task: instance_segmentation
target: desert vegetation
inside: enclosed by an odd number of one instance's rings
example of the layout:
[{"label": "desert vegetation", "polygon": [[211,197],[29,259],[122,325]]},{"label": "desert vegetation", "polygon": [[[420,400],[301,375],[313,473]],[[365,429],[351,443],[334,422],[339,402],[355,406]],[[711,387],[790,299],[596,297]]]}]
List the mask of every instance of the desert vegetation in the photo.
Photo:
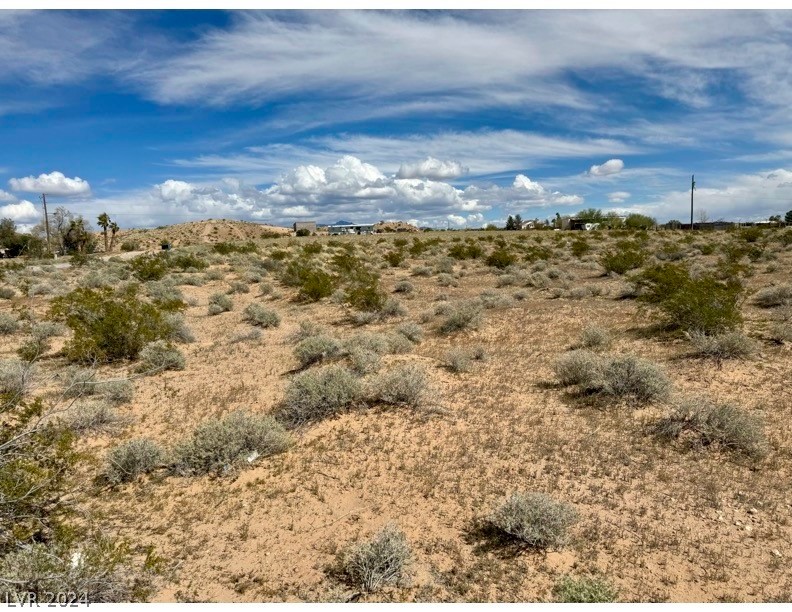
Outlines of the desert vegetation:
[{"label": "desert vegetation", "polygon": [[87,592],[93,601],[788,601],[792,499],[787,491],[792,433],[792,240],[780,229],[709,232],[653,231],[639,218],[625,228],[593,231],[476,231],[364,236],[290,238],[250,227],[207,234],[197,227],[122,232],[117,239],[124,257],[81,252],[67,267],[31,257],[3,260],[0,272],[0,575],[12,592],[53,589]]}]

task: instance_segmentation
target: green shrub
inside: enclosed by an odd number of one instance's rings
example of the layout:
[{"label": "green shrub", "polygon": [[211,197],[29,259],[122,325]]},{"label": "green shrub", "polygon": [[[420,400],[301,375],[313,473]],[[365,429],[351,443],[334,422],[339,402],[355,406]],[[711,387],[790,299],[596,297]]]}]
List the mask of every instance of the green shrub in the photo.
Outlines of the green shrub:
[{"label": "green shrub", "polygon": [[607,251],[601,256],[600,261],[606,272],[610,273],[614,273],[622,275],[631,270],[636,269],[641,267],[645,261],[646,257],[645,251],[641,250],[640,247],[623,245],[619,247],[617,242],[617,249]]},{"label": "green shrub", "polygon": [[9,287],[0,287],[0,299],[12,299],[16,294],[13,288]]},{"label": "green shrub", "polygon": [[169,267],[165,254],[142,254],[132,259],[129,264],[133,274],[139,281],[160,281],[168,272]]},{"label": "green shrub", "polygon": [[182,353],[168,342],[164,340],[158,340],[147,344],[139,353],[140,363],[139,370],[149,373],[170,370],[184,370],[186,364],[185,359]]},{"label": "green shrub", "polygon": [[181,253],[171,253],[167,258],[168,266],[173,269],[186,270],[190,269],[197,270],[203,270],[209,267],[208,262],[192,253],[179,252]]},{"label": "green shrub", "polygon": [[568,529],[576,522],[578,516],[576,510],[568,504],[556,501],[544,494],[531,492],[525,493],[515,492],[505,498],[496,508],[488,519],[490,526],[503,534],[532,547],[544,549],[562,547],[566,542]]},{"label": "green shrub", "polygon": [[323,334],[306,337],[297,344],[294,350],[294,352],[302,369],[316,363],[339,356],[341,352],[341,345],[337,340]]},{"label": "green shrub", "polygon": [[355,588],[367,593],[377,592],[387,585],[400,583],[411,558],[411,551],[405,535],[395,524],[388,524],[370,540],[353,546],[342,552],[339,561],[341,572],[348,583]]},{"label": "green shrub", "polygon": [[497,248],[487,257],[485,261],[487,265],[500,269],[504,269],[516,263],[517,261],[517,256],[513,253],[505,248]]},{"label": "green shrub", "polygon": [[248,253],[258,253],[258,248],[253,242],[249,241],[243,244],[226,242],[220,242],[213,245],[213,251],[222,255],[228,255],[232,253],[239,253],[243,254]]},{"label": "green shrub", "polygon": [[710,273],[702,273],[696,277],[692,276],[688,267],[683,264],[664,264],[651,267],[645,270],[634,279],[640,290],[638,299],[656,309],[660,320],[670,329],[676,329],[689,332],[696,331],[708,334],[713,334],[737,327],[742,319],[739,307],[739,301],[742,290],[742,286],[739,280],[732,277],[723,282]]},{"label": "green shrub", "polygon": [[310,236],[311,233],[309,229],[305,228],[301,228],[297,230],[296,229],[295,235],[298,237],[305,237]]},{"label": "green shrub", "polygon": [[556,602],[561,603],[608,603],[615,602],[619,592],[606,580],[596,577],[582,577],[576,578],[566,574],[554,585],[553,592]]},{"label": "green shrub", "polygon": [[298,294],[298,299],[310,302],[316,302],[331,295],[337,289],[338,283],[338,278],[320,269],[312,268],[307,271],[302,278]]},{"label": "green shrub", "polygon": [[396,250],[388,252],[384,256],[384,258],[388,264],[392,267],[397,267],[404,261],[406,256],[404,252],[400,250]]},{"label": "green shrub", "polygon": [[268,309],[262,305],[254,302],[248,305],[243,312],[243,319],[247,322],[253,325],[265,328],[280,326],[280,317],[275,311]]},{"label": "green shrub", "polygon": [[579,239],[572,242],[571,247],[571,251],[574,256],[578,258],[582,258],[585,255],[591,250],[591,246],[584,240]]},{"label": "green shrub", "polygon": [[353,275],[345,292],[345,300],[351,307],[364,312],[377,312],[382,310],[385,305],[388,298],[380,283],[379,275],[367,269],[361,268]]},{"label": "green shrub", "polygon": [[250,293],[250,289],[247,283],[240,281],[232,281],[227,292],[228,295],[237,294],[245,294]]},{"label": "green shrub", "polygon": [[163,316],[164,322],[168,329],[168,334],[167,339],[173,341],[187,344],[195,341],[194,335],[186,323],[183,316],[179,313],[171,312],[166,312]]},{"label": "green shrub", "polygon": [[190,439],[174,447],[171,472],[181,475],[199,475],[226,471],[240,464],[251,463],[260,457],[267,457],[286,451],[291,444],[290,438],[283,426],[272,417],[267,415],[256,415],[243,411],[234,411],[221,418],[213,418],[199,425],[194,431]]},{"label": "green shrub", "polygon": [[85,362],[109,362],[125,359],[135,359],[140,351],[147,343],[166,338],[171,331],[166,323],[161,309],[140,299],[133,284],[116,293],[109,289],[93,289],[79,288],[53,300],[49,314],[53,319],[64,322],[73,332],[73,337],[65,344],[64,351],[70,361]]},{"label": "green shrub", "polygon": [[668,416],[657,422],[653,427],[654,432],[659,438],[668,440],[678,438],[684,434],[688,441],[705,446],[713,445],[724,450],[743,454],[754,459],[760,459],[767,454],[768,446],[760,420],[744,412],[732,404],[714,402],[705,398],[686,398],[679,403]]},{"label": "green shrub", "polygon": [[109,451],[106,457],[103,473],[108,482],[115,484],[130,482],[136,479],[139,475],[148,473],[159,467],[163,460],[164,453],[158,444],[146,438],[140,438],[125,442]]},{"label": "green shrub", "polygon": [[212,316],[233,310],[233,301],[228,295],[220,293],[215,293],[210,296],[208,306],[208,314]]},{"label": "green shrub", "polygon": [[465,244],[456,244],[450,247],[448,252],[448,256],[458,260],[478,259],[484,256],[484,249],[478,244],[469,242]]},{"label": "green shrub", "polygon": [[130,240],[126,241],[123,241],[120,246],[121,251],[125,252],[129,252],[136,251],[140,250],[140,243],[137,241]]},{"label": "green shrub", "polygon": [[291,428],[335,416],[356,406],[362,398],[362,389],[359,381],[349,369],[335,365],[316,371],[307,371],[294,377],[286,390],[285,396],[278,414],[281,421]]}]

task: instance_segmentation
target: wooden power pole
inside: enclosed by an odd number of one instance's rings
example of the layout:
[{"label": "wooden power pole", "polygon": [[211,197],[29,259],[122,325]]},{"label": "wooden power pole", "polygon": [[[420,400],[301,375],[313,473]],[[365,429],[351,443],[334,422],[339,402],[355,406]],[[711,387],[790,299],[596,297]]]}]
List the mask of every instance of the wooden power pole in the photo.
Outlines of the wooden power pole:
[{"label": "wooden power pole", "polygon": [[691,231],[693,230],[694,210],[693,208],[694,204],[694,195],[695,185],[694,174],[691,177],[691,197],[690,220],[690,227]]},{"label": "wooden power pole", "polygon": [[48,217],[46,199],[46,194],[42,194],[41,198],[42,198],[44,213],[45,230],[46,234],[47,248],[48,255],[51,252],[50,233]]}]

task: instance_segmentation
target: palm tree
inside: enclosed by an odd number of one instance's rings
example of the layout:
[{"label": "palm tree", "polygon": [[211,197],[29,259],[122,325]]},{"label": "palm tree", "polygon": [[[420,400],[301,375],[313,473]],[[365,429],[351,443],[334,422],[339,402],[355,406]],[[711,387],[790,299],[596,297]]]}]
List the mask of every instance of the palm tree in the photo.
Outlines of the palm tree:
[{"label": "palm tree", "polygon": [[108,227],[110,227],[111,221],[107,213],[103,211],[98,217],[98,225],[103,228],[104,242],[104,246],[105,252],[108,252]]},{"label": "palm tree", "polygon": [[111,236],[110,245],[110,251],[112,251],[117,233],[120,229],[119,225],[114,221],[110,223]]}]

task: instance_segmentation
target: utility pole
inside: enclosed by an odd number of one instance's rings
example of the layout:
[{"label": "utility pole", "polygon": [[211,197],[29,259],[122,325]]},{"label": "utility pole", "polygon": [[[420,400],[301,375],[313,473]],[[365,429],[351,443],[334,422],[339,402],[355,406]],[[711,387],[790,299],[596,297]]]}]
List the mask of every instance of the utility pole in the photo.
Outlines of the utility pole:
[{"label": "utility pole", "polygon": [[693,226],[694,212],[693,208],[694,204],[694,195],[695,185],[694,174],[691,177],[691,198],[690,221],[690,228],[692,232]]},{"label": "utility pole", "polygon": [[46,198],[46,194],[42,193],[41,198],[43,203],[44,213],[45,229],[46,233],[47,249],[48,254],[51,253],[50,238],[50,233],[48,217],[47,208]]}]

